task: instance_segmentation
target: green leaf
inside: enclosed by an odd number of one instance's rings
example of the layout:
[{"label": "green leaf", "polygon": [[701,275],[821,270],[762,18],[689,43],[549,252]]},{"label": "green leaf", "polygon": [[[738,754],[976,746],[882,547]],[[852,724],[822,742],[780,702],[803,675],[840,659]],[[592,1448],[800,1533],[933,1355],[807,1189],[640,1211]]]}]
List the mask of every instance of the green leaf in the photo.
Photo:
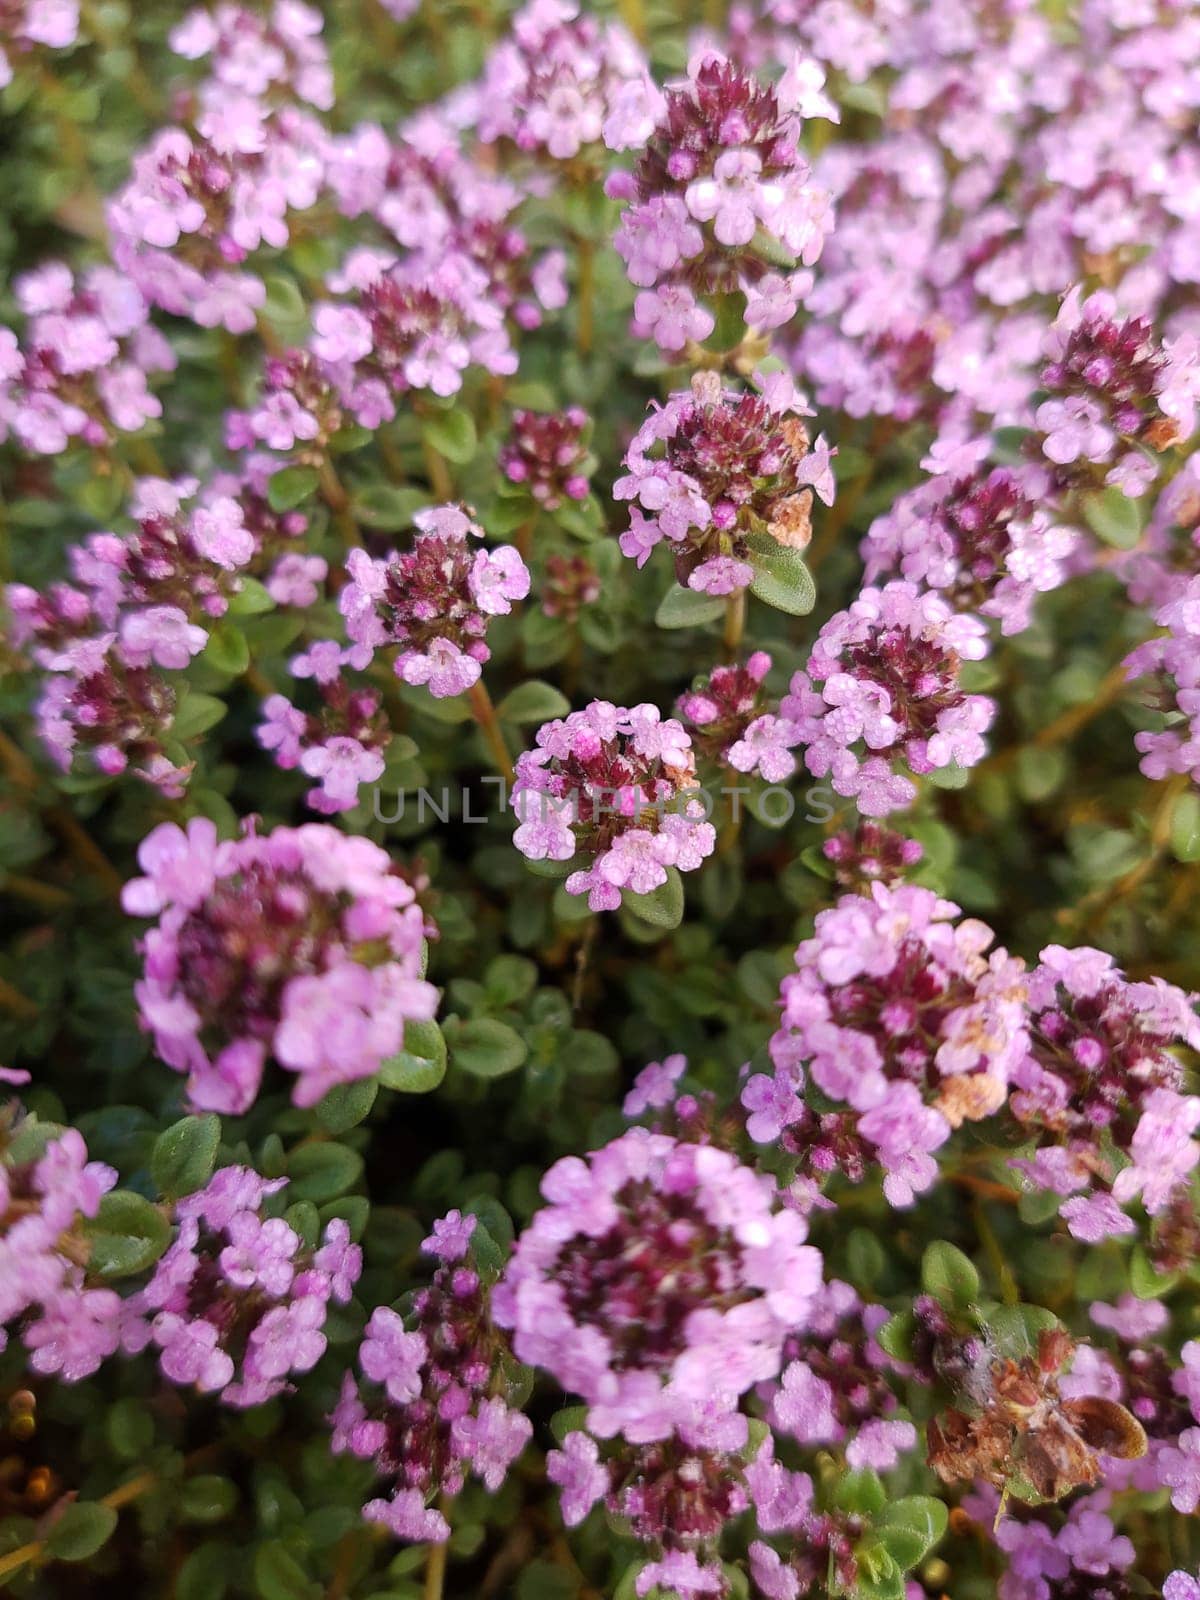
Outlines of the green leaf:
[{"label": "green leaf", "polygon": [[311,1201],[300,1201],[288,1206],[285,1215],[285,1220],[301,1238],[307,1248],[312,1249],[316,1248],[320,1233],[320,1217],[316,1207]]},{"label": "green leaf", "polygon": [[883,1509],[887,1499],[883,1484],[877,1473],[870,1469],[853,1470],[849,1468],[843,1475],[834,1492],[834,1503],[838,1509],[864,1516],[875,1516]]},{"label": "green leaf", "polygon": [[484,973],[484,990],[489,1004],[499,1007],[515,1004],[526,999],[537,985],[538,971],[536,964],[528,958],[512,954],[503,954],[494,958],[488,965]]},{"label": "green leaf", "polygon": [[734,349],[745,339],[747,331],[746,318],[747,303],[745,295],[740,291],[714,296],[711,308],[715,319],[714,330],[703,343],[713,350],[722,352]]},{"label": "green leaf", "polygon": [[382,531],[396,531],[410,526],[415,513],[429,504],[429,494],[423,490],[384,483],[377,483],[365,487],[353,496],[352,510],[355,520],[365,526]]},{"label": "green leaf", "polygon": [[222,1600],[227,1591],[230,1579],[238,1565],[237,1553],[232,1546],[222,1543],[208,1542],[193,1550],[182,1563],[175,1580],[174,1600]]},{"label": "green leaf", "polygon": [[996,429],[992,435],[991,458],[996,462],[1007,465],[1020,464],[1025,458],[1024,446],[1032,431],[1023,427],[1010,426]]},{"label": "green leaf", "polygon": [[271,509],[277,512],[284,512],[293,509],[314,495],[320,484],[320,474],[316,468],[309,466],[292,466],[275,473],[270,479],[267,486],[267,496]]},{"label": "green leaf", "polygon": [[913,1355],[913,1338],[915,1330],[915,1319],[912,1311],[904,1311],[890,1318],[881,1328],[876,1336],[876,1340],[885,1353],[900,1361],[911,1362]]},{"label": "green leaf", "polygon": [[293,330],[303,328],[307,321],[307,309],[300,289],[294,279],[281,273],[271,273],[264,278],[266,296],[260,315],[273,326],[283,326]]},{"label": "green leaf", "polygon": [[380,1070],[380,1081],[385,1087],[402,1093],[421,1094],[435,1090],[445,1077],[447,1061],[446,1042],[436,1022],[407,1022],[404,1033],[404,1050],[383,1063]]},{"label": "green leaf", "polygon": [[789,615],[804,616],[812,611],[816,598],[815,583],[799,551],[780,544],[768,534],[754,534],[747,537],[746,543],[755,575],[750,586],[751,593],[767,604]]},{"label": "green leaf", "polygon": [[549,1426],[556,1442],[561,1447],[570,1433],[586,1430],[588,1407],[583,1405],[562,1408],[551,1417]]},{"label": "green leaf", "polygon": [[478,1078],[490,1079],[504,1076],[517,1070],[527,1058],[526,1043],[513,1028],[496,1020],[484,1018],[457,1024],[449,1034],[448,1041],[451,1060],[455,1068]]},{"label": "green leaf", "polygon": [[1039,803],[1049,798],[1059,789],[1066,775],[1068,762],[1066,752],[1060,747],[1043,748],[1029,745],[1018,753],[1016,767],[1016,786],[1022,799],[1030,803]]},{"label": "green leaf", "polygon": [[172,723],[171,732],[176,739],[186,743],[206,732],[222,720],[227,712],[226,703],[218,697],[202,693],[189,686],[179,705]]},{"label": "green leaf", "polygon": [[1200,860],[1200,797],[1193,791],[1189,791],[1176,798],[1171,818],[1170,841],[1172,851],[1178,861],[1191,863]]},{"label": "green leaf", "polygon": [[888,1551],[900,1567],[907,1570],[915,1567],[944,1536],[948,1522],[947,1509],[941,1501],[929,1496],[909,1496],[889,1503],[876,1519],[876,1526]]},{"label": "green leaf", "polygon": [[239,579],[239,588],[230,599],[228,610],[230,615],[255,615],[272,611],[275,607],[275,602],[263,584],[253,577],[244,576]]},{"label": "green leaf", "polygon": [[932,786],[945,791],[961,790],[966,787],[969,780],[969,770],[953,762],[946,766],[934,769],[927,776]]},{"label": "green leaf", "polygon": [[923,1289],[948,1307],[966,1308],[978,1299],[980,1290],[979,1275],[969,1258],[964,1253],[945,1241],[936,1241],[927,1247],[922,1260],[921,1281]]},{"label": "green leaf", "polygon": [[884,1271],[886,1264],[886,1253],[883,1244],[878,1235],[866,1228],[859,1227],[852,1229],[847,1242],[847,1264],[853,1282],[862,1289],[870,1288]]},{"label": "green leaf", "polygon": [[124,1277],[143,1271],[159,1259],[169,1242],[170,1227],[163,1213],[142,1196],[132,1191],[112,1190],[102,1198],[97,1217],[84,1223],[83,1230],[91,1246],[89,1265],[91,1271],[110,1278]]},{"label": "green leaf", "polygon": [[50,1555],[56,1559],[69,1562],[88,1560],[106,1543],[116,1529],[118,1516],[115,1510],[98,1502],[75,1501],[67,1506],[61,1516],[54,1524],[47,1538],[47,1548]]},{"label": "green leaf", "polygon": [[1081,505],[1084,517],[1092,531],[1104,542],[1115,548],[1126,550],[1134,548],[1140,540],[1143,523],[1141,506],[1138,501],[1130,499],[1114,486],[1103,490],[1087,493],[1082,498]]},{"label": "green leaf", "polygon": [[217,1523],[230,1515],[237,1503],[238,1493],[233,1483],[219,1474],[203,1474],[187,1479],[179,1491],[178,1504],[181,1515],[188,1521],[205,1524]]},{"label": "green leaf", "polygon": [[[525,868],[534,875],[539,877],[557,881],[561,881],[580,869],[583,858],[577,854],[566,860],[560,861],[549,858],[538,860],[525,857]],[[584,902],[586,908],[586,898]]]},{"label": "green leaf", "polygon": [[561,1056],[567,1071],[572,1077],[604,1077],[615,1071],[619,1063],[619,1058],[615,1047],[605,1035],[591,1030],[573,1030],[566,1038],[562,1047]]},{"label": "green leaf", "polygon": [[429,415],[422,420],[422,434],[427,444],[449,461],[461,465],[470,462],[476,453],[477,438],[474,420],[470,413],[463,409],[454,409]]},{"label": "green leaf", "polygon": [[578,1584],[574,1574],[559,1565],[547,1560],[536,1560],[525,1564],[515,1588],[516,1600],[571,1600],[578,1591]]},{"label": "green leaf", "polygon": [[884,1544],[878,1541],[863,1541],[854,1549],[858,1567],[853,1593],[856,1600],[903,1600],[905,1589],[903,1573]]},{"label": "green leaf", "polygon": [[669,589],[657,608],[655,620],[657,626],[667,630],[703,626],[724,615],[726,606],[724,597],[710,595],[684,587],[676,583]]},{"label": "green leaf", "polygon": [[310,1579],[299,1562],[281,1541],[269,1541],[259,1546],[253,1562],[253,1577],[256,1593],[263,1600],[316,1600],[322,1592],[320,1586]]},{"label": "green leaf", "polygon": [[348,1190],[361,1176],[363,1162],[360,1155],[346,1146],[332,1142],[313,1141],[299,1146],[290,1155],[286,1166],[289,1179],[288,1198],[293,1201],[309,1200],[317,1204],[333,1199]]},{"label": "green leaf", "polygon": [[569,701],[554,687],[540,680],[531,680],[520,685],[503,698],[497,705],[497,713],[501,719],[524,724],[542,723],[567,716],[571,709]]},{"label": "green leaf", "polygon": [[319,1122],[326,1130],[335,1134],[341,1134],[361,1123],[370,1112],[378,1092],[378,1079],[371,1077],[337,1085],[328,1091],[314,1107]]},{"label": "green leaf", "polygon": [[1155,1299],[1165,1294],[1179,1282],[1179,1274],[1174,1272],[1163,1274],[1157,1272],[1143,1247],[1139,1245],[1134,1248],[1129,1265],[1130,1288],[1138,1299]]},{"label": "green leaf", "polygon": [[245,672],[250,663],[249,647],[245,636],[236,623],[228,619],[215,624],[200,658],[219,672],[235,678]]},{"label": "green leaf", "polygon": [[142,1458],[151,1448],[154,1438],[154,1426],[153,1417],[141,1399],[126,1397],[115,1401],[109,1408],[104,1424],[109,1444],[114,1454],[123,1461],[133,1461]]},{"label": "green leaf", "polygon": [[1059,1327],[1058,1318],[1046,1308],[1028,1304],[1022,1304],[1015,1306],[1000,1306],[988,1312],[987,1325],[999,1354],[1007,1358],[1018,1360],[1036,1353],[1040,1333]]},{"label": "green leaf", "polygon": [[436,722],[452,725],[470,721],[473,715],[470,704],[465,695],[437,698],[433,697],[425,686],[398,683],[394,689],[401,701],[421,714]]},{"label": "green leaf", "polygon": [[209,1115],[187,1117],[167,1128],[157,1139],[151,1157],[151,1172],[160,1192],[172,1200],[201,1189],[212,1174],[220,1138],[221,1127],[219,1116]]},{"label": "green leaf", "polygon": [[622,892],[622,905],[640,920],[657,929],[674,929],[682,923],[685,906],[684,888],[681,876],[675,867],[667,866],[665,883],[645,895],[626,890]]}]

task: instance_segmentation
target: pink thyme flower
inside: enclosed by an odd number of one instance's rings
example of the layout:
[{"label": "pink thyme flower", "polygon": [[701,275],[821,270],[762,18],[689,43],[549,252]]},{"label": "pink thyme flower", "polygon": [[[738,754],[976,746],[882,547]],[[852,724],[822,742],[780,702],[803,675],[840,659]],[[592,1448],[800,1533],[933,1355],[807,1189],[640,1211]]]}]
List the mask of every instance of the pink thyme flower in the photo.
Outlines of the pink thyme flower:
[{"label": "pink thyme flower", "polygon": [[586,147],[598,145],[607,120],[627,105],[630,92],[650,103],[658,99],[643,57],[624,27],[581,14],[576,0],[530,0],[512,17],[511,34],[490,51],[480,86],[480,137],[488,144],[506,138],[524,152],[542,152],[557,161],[569,161]]},{"label": "pink thyme flower", "polygon": [[319,122],[295,105],[272,107],[229,84],[211,80],[200,100],[192,130],[177,126],[161,129],[134,159],[132,176],[108,205],[108,220],[115,264],[130,277],[149,303],[206,327],[222,327],[232,333],[249,332],[266,297],[265,283],[254,271],[238,269],[264,245],[279,250],[289,242],[291,215],[311,209],[320,194],[328,137]]},{"label": "pink thyme flower", "polygon": [[[1187,1129],[1195,1124],[1200,1103],[1180,1097],[1183,1075],[1174,1051],[1181,1045],[1200,1048],[1200,1025],[1191,996],[1161,980],[1129,983],[1109,955],[1095,949],[1048,946],[1028,976],[1029,1008],[1028,1053],[1012,1072],[1010,1106],[1017,1120],[1046,1147],[1013,1164],[1033,1182],[1055,1190],[1093,1188],[1115,1178],[1110,1151],[1127,1156],[1134,1150],[1157,1150],[1167,1163],[1150,1183],[1155,1212],[1167,1204],[1169,1170],[1180,1181],[1189,1169]],[[1094,1239],[1113,1233],[1132,1231],[1133,1224],[1103,1192],[1068,1200],[1060,1209],[1075,1236]],[[1169,1140],[1173,1157],[1152,1130],[1164,1121],[1162,1109],[1179,1113]],[[1120,1177],[1123,1196],[1132,1195],[1140,1185],[1136,1165]],[[1182,1144],[1175,1144],[1175,1130],[1182,1130]]]},{"label": "pink thyme flower", "polygon": [[786,1331],[803,1324],[820,1281],[821,1256],[804,1242],[806,1225],[796,1212],[775,1210],[773,1185],[716,1147],[689,1145],[635,1128],[583,1161],[569,1156],[550,1169],[541,1188],[548,1203],[520,1236],[492,1306],[499,1325],[512,1329],[517,1357],[547,1370],[588,1404],[588,1429],[602,1438],[621,1432],[631,1444],[663,1439],[702,1406],[731,1411],[747,1388],[778,1373]]},{"label": "pink thyme flower", "polygon": [[780,256],[807,267],[816,261],[833,222],[828,193],[815,182],[800,149],[801,107],[813,112],[816,103],[794,93],[790,86],[767,87],[712,50],[696,55],[682,84],[670,87],[657,104],[626,102],[625,114],[611,118],[604,131],[610,149],[637,148],[642,152],[633,173],[615,172],[608,182],[608,193],[628,202],[614,242],[634,285],[655,294],[638,305],[637,320],[660,338],[663,349],[677,349],[683,337],[695,337],[701,325],[687,319],[696,302],[743,294],[753,300],[758,286],[767,278],[782,303],[767,319],[776,326],[794,315],[803,286],[800,273],[785,280],[778,271]]},{"label": "pink thyme flower", "polygon": [[299,99],[327,112],[333,105],[333,79],[326,51],[319,37],[324,23],[319,11],[298,0],[275,0],[268,19],[230,0],[224,0],[213,9],[191,10],[169,35],[170,49],[187,60],[209,60],[214,80],[236,92],[256,98],[266,97],[273,91],[291,91]]},{"label": "pink thyme flower", "polygon": [[985,625],[974,616],[956,615],[938,595],[919,592],[911,583],[896,581],[881,589],[865,588],[848,609],[832,618],[821,630],[805,671],[796,674],[781,709],[806,745],[806,763],[813,776],[829,776],[837,793],[854,797],[863,816],[879,816],[912,802],[916,787],[894,764],[900,756],[912,773],[923,774],[953,766],[969,767],[987,752],[983,736],[993,718],[996,706],[988,698],[963,692],[959,680],[962,661],[980,660],[988,651]]},{"label": "pink thyme flower", "polygon": [[22,448],[41,455],[61,454],[77,442],[93,448],[108,445],[118,433],[135,433],[162,415],[162,404],[150,390],[147,380],[173,369],[177,360],[168,342],[149,324],[149,306],[138,290],[110,266],[95,266],[76,278],[63,263],[51,261],[15,279],[14,292],[27,320],[21,341],[5,329],[0,357],[0,440],[10,434]]},{"label": "pink thyme flower", "polygon": [[1070,528],[1057,526],[1052,513],[1041,506],[1028,477],[1001,466],[990,470],[980,465],[969,476],[938,475],[896,499],[888,513],[872,522],[862,546],[868,584],[893,576],[939,591],[954,608],[999,618],[1002,634],[1013,634],[1028,628],[1035,596],[1061,586],[1068,576],[1067,564],[1080,536]]},{"label": "pink thyme flower", "polygon": [[785,1364],[778,1384],[770,1387],[770,1418],[773,1426],[809,1445],[842,1444],[852,1467],[869,1466],[879,1471],[892,1469],[903,1452],[914,1447],[917,1435],[912,1424],[892,1416],[898,1406],[887,1376],[897,1367],[873,1339],[889,1315],[883,1306],[865,1305],[851,1285],[835,1279],[824,1284],[814,1302],[805,1333],[790,1336],[785,1346]]},{"label": "pink thyme flower", "polygon": [[1200,576],[1195,577],[1177,594],[1153,613],[1156,624],[1168,630],[1166,637],[1155,638],[1138,647],[1124,662],[1128,678],[1150,677],[1166,726],[1160,731],[1145,731],[1135,734],[1135,746],[1141,754],[1140,770],[1150,779],[1162,779],[1172,774],[1189,775],[1193,784],[1200,784],[1200,631]]},{"label": "pink thyme flower", "polygon": [[39,1149],[37,1156],[23,1157],[8,1148],[22,1130],[22,1114],[15,1100],[0,1105],[0,1140],[6,1148],[0,1160],[0,1351],[6,1347],[10,1333],[18,1332],[29,1353],[32,1370],[73,1383],[91,1375],[117,1347],[120,1305],[116,1297],[106,1290],[87,1288],[77,1262],[86,1258],[88,1246],[79,1224],[97,1215],[101,1199],[116,1184],[116,1174],[108,1165],[88,1160],[85,1142],[75,1129],[66,1129]]},{"label": "pink thyme flower", "polygon": [[346,561],[350,579],[338,597],[348,636],[356,647],[355,665],[365,665],[375,651],[399,645],[393,669],[406,682],[426,685],[437,699],[462,693],[478,680],[490,653],[484,639],[490,616],[508,614],[514,601],[529,594],[530,573],[514,547],[478,548],[467,537],[483,533],[457,506],[445,506],[419,516],[419,531],[409,552],[372,560],[364,550],[353,550]]},{"label": "pink thyme flower", "polygon": [[[329,1301],[347,1302],[361,1270],[361,1251],[351,1243],[347,1224],[339,1218],[328,1223],[320,1249],[307,1252],[296,1232],[280,1217],[264,1217],[264,1204],[287,1180],[266,1181],[244,1166],[218,1169],[204,1190],[176,1202],[177,1237],[158,1262],[148,1285],[129,1299],[128,1313],[147,1322],[149,1341],[159,1349],[161,1370],[172,1382],[218,1392],[224,1403],[239,1408],[257,1405],[286,1390],[288,1375],[310,1371],[325,1351],[324,1329]],[[127,1329],[125,1339],[139,1339]]]},{"label": "pink thyme flower", "polygon": [[567,500],[580,501],[588,495],[588,481],[595,464],[588,451],[590,420],[583,408],[572,406],[561,412],[541,413],[524,409],[514,410],[509,436],[499,454],[499,465],[507,481],[527,494],[542,510],[555,511]]},{"label": "pink thyme flower", "polygon": [[692,871],[713,851],[716,830],[705,820],[703,804],[686,796],[696,780],[690,742],[681,724],[647,704],[626,708],[595,700],[585,709],[540,727],[535,748],[518,757],[511,804],[520,822],[513,836],[517,849],[531,860],[567,861],[579,855],[585,862],[565,880],[568,894],[587,894],[592,910],[617,909],[623,888],[646,894],[666,883],[668,866]]},{"label": "pink thyme flower", "polygon": [[858,894],[869,894],[871,884],[878,881],[892,887],[904,880],[910,868],[923,858],[924,850],[917,840],[907,838],[870,819],[859,820],[854,832],[844,831],[833,835],[822,844],[822,854],[832,865],[834,879],[843,890]]},{"label": "pink thyme flower", "polygon": [[796,762],[791,752],[800,739],[787,719],[766,711],[761,686],[772,664],[769,654],[755,651],[743,666],[716,666],[705,680],[698,680],[695,687],[680,697],[677,707],[699,754],[742,773],[756,773],[768,784],[782,783],[795,772]]},{"label": "pink thyme flower", "polygon": [[1159,453],[1193,430],[1195,418],[1194,398],[1200,378],[1200,356],[1191,340],[1179,344],[1173,356],[1159,346],[1145,317],[1117,321],[1116,300],[1107,292],[1094,293],[1085,300],[1078,285],[1067,294],[1044,345],[1048,361],[1042,371],[1042,384],[1051,396],[1038,407],[1035,419],[1044,455],[1054,468],[1056,482],[1064,486],[1110,484],[1125,493],[1139,494],[1146,486],[1146,474],[1126,464],[1104,473],[1096,469],[1109,466],[1122,450],[1135,443]]},{"label": "pink thyme flower", "polygon": [[[957,923],[958,907],[917,886],[873,884],[869,895],[848,895],[817,916],[814,933],[796,951],[796,970],[782,981],[783,1024],[770,1043],[776,1083],[760,1074],[747,1080],[742,1104],[754,1114],[753,1137],[760,1142],[779,1140],[818,1178],[840,1168],[859,1182],[872,1161],[883,1166],[888,1200],[901,1207],[933,1183],[937,1169],[932,1154],[961,1122],[988,1116],[1003,1106],[1011,1077],[1027,1051],[1023,966],[1000,949],[984,956],[993,936],[984,925],[969,918]],[[805,1062],[814,1084],[837,1108],[818,1115],[800,1100]]]},{"label": "pink thyme flower", "polygon": [[614,483],[614,497],[635,502],[632,528],[620,538],[622,551],[643,566],[654,546],[665,540],[672,550],[677,578],[681,583],[713,594],[746,587],[753,577],[748,539],[766,535],[783,547],[801,549],[809,542],[813,492],[829,505],[835,496],[828,448],[820,438],[812,448],[802,419],[809,409],[793,388],[764,379],[762,394],[725,389],[715,373],[694,376],[690,390],[672,395],[663,407],[654,409],[634,438],[625,457],[626,475]]},{"label": "pink thyme flower", "polygon": [[512,375],[518,362],[509,342],[503,307],[492,294],[488,273],[464,249],[448,247],[434,259],[419,254],[400,260],[385,255],[351,285],[358,303],[348,304],[323,303],[314,310],[315,335],[310,345],[341,405],[364,427],[374,428],[395,416],[395,394],[424,389],[443,399],[458,393],[466,371],[472,364],[498,376]]},{"label": "pink thyme flower", "polygon": [[310,681],[319,708],[307,713],[280,694],[272,694],[263,703],[263,719],[255,733],[261,746],[272,752],[278,765],[285,770],[298,769],[319,782],[305,797],[308,805],[325,816],[352,809],[358,802],[360,786],[377,781],[384,772],[384,754],[393,737],[378,690],[355,682],[350,672],[358,653],[331,640],[322,640],[290,662],[297,679]]},{"label": "pink thyme flower", "polygon": [[494,1493],[532,1435],[531,1422],[506,1399],[508,1348],[488,1317],[490,1278],[475,1259],[471,1242],[475,1221],[453,1212],[437,1223],[423,1248],[440,1260],[429,1286],[416,1292],[408,1322],[388,1307],[377,1307],[368,1322],[358,1360],[370,1388],[364,1397],[352,1373],[344,1376],[340,1400],[331,1417],[334,1450],[369,1460],[387,1487],[387,1498],[372,1499],[362,1508],[367,1519],[384,1523],[399,1540],[445,1542],[451,1530],[441,1514],[428,1509],[428,1502],[440,1493],[453,1498],[472,1471]]},{"label": "pink thyme flower", "polygon": [[295,1075],[294,1103],[310,1106],[336,1084],[374,1075],[381,1062],[401,1048],[405,1021],[431,1019],[438,992],[420,978],[424,919],[412,889],[377,845],[318,823],[218,844],[213,823],[195,818],[185,830],[163,823],[142,842],[138,860],[147,876],[127,883],[122,902],[131,915],[159,917],[143,941],[144,974],[136,989],[142,1020],[165,1064],[188,1075],[188,1091],[194,1106],[238,1113],[252,1105],[268,1058]]}]

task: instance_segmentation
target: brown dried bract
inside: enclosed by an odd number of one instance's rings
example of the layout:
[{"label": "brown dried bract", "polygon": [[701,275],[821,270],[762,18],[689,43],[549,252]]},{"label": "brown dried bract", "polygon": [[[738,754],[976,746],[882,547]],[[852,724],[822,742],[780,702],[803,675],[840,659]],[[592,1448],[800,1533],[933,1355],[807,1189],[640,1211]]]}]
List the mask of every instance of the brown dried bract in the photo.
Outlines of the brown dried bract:
[{"label": "brown dried bract", "polygon": [[1146,1453],[1146,1434],[1131,1413],[1118,1403],[1097,1397],[1066,1399],[1060,1395],[1058,1380],[1074,1353],[1075,1343],[1065,1331],[1057,1328],[1040,1334],[1037,1357],[993,1361],[989,1372],[990,1394],[980,1410],[971,1414],[952,1407],[928,1424],[928,1464],[945,1483],[982,1478],[1001,1490],[1011,1490],[1022,1480],[1039,1500],[1056,1501],[1076,1488],[1096,1483],[1101,1475],[1100,1454],[1131,1460]]},{"label": "brown dried bract", "polygon": [[801,493],[784,498],[775,504],[771,520],[768,525],[768,532],[780,544],[791,549],[805,549],[809,543],[812,535],[811,519],[812,501],[812,491],[806,488]]}]

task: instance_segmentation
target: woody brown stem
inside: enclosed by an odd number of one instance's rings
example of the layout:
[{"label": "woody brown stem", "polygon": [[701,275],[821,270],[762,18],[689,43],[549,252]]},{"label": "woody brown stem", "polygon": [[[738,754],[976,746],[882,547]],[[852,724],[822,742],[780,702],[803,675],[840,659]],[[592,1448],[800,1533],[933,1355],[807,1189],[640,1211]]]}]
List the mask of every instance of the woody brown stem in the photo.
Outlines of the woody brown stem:
[{"label": "woody brown stem", "polygon": [[[0,1586],[27,1567],[40,1561],[46,1553],[47,1540],[37,1539],[19,1547],[0,1557]],[[158,1481],[156,1474],[147,1471],[100,1498],[99,1503],[115,1511],[139,1498],[153,1488]]]},{"label": "woody brown stem", "polygon": [[481,678],[466,692],[473,716],[485,739],[497,768],[508,783],[512,784],[515,775],[512,763],[495,708],[485,684]]},{"label": "woody brown stem", "polygon": [[427,475],[434,498],[439,504],[454,501],[454,485],[446,462],[440,453],[423,434],[422,439],[422,451]]}]

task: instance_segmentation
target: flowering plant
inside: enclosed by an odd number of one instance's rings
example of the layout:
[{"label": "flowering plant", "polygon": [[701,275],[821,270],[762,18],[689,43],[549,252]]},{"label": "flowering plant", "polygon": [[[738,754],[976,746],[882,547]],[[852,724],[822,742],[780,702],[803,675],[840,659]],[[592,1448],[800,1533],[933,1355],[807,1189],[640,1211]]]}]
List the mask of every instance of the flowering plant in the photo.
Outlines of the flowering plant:
[{"label": "flowering plant", "polygon": [[721,0],[696,11],[633,0],[0,0],[0,608],[0,1591],[37,1600],[129,1594],[195,1600],[1200,1600],[1200,160],[1200,27],[1188,0]]}]

